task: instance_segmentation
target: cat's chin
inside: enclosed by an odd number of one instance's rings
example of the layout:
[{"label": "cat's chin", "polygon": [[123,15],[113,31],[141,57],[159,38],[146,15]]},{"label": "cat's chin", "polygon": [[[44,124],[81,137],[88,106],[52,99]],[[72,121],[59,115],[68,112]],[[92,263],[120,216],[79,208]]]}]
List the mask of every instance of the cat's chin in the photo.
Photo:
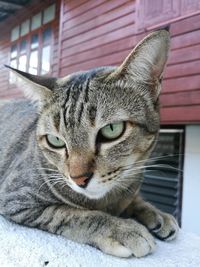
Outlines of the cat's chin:
[{"label": "cat's chin", "polygon": [[104,197],[106,197],[104,196],[108,193],[106,192],[102,193],[98,192],[100,193],[92,192],[87,192],[89,191],[85,192],[82,192],[83,195],[90,199],[97,199],[95,200],[100,199]]},{"label": "cat's chin", "polygon": [[96,191],[91,191],[87,189],[83,189],[77,186],[71,186],[71,187],[74,191],[83,195],[90,199],[94,199],[92,200],[97,199],[95,200],[103,198],[109,191],[107,190],[103,190],[103,188],[100,192],[100,190]]}]

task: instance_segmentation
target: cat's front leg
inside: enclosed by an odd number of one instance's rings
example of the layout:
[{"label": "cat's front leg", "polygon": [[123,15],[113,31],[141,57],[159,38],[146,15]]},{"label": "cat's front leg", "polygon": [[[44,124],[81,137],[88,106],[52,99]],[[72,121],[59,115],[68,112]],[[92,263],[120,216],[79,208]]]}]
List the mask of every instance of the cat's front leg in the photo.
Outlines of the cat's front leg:
[{"label": "cat's front leg", "polygon": [[130,219],[125,219],[114,217],[106,213],[100,211],[84,210],[73,209],[64,205],[53,205],[41,210],[35,211],[31,217],[31,211],[26,210],[23,217],[23,211],[19,212],[24,224],[33,227],[48,231],[52,233],[58,234],[77,242],[91,245],[96,247],[108,254],[120,257],[128,257],[132,255],[139,257],[145,256],[153,251],[155,246],[154,239],[153,237],[145,227],[134,220]]},{"label": "cat's front leg", "polygon": [[125,211],[123,214],[124,217],[133,218],[140,222],[148,228],[150,232],[151,232],[159,239],[167,241],[175,239],[178,233],[179,229],[178,223],[177,222],[175,218],[171,215],[167,213],[165,213],[156,208],[152,205],[150,203],[146,202],[139,196],[138,195]]}]

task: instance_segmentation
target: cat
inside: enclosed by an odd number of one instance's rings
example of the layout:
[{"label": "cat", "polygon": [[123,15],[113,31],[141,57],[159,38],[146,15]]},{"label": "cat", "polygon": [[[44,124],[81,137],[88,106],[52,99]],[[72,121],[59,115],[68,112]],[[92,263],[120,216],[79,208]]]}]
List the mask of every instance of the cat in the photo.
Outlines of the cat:
[{"label": "cat", "polygon": [[155,243],[154,236],[162,240],[172,240],[177,236],[179,228],[174,217],[159,210],[141,198],[139,192],[143,177],[142,172],[154,146],[159,132],[159,97],[163,72],[167,59],[170,42],[170,33],[163,28],[150,34],[140,42],[119,67],[102,67],[69,75],[63,78],[54,78],[32,75],[10,67],[20,89],[22,89],[29,100],[16,100],[6,104],[0,109],[0,214],[17,223],[27,226],[37,228],[66,237],[68,239],[93,246],[108,254],[120,257],[141,257],[151,253],[155,250]]}]

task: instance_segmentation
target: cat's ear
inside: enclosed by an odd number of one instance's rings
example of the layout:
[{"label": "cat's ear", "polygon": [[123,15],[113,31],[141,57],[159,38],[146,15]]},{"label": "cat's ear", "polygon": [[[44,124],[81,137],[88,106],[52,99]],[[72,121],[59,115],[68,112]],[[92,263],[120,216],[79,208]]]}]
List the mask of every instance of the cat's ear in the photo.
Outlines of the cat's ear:
[{"label": "cat's ear", "polygon": [[7,65],[4,66],[8,68],[9,68],[13,75],[14,75],[15,79],[14,79],[16,84],[24,93],[26,97],[34,101],[39,101],[37,102],[42,103],[50,97],[52,96],[54,87],[55,87],[57,79],[43,76],[33,75],[13,68]]},{"label": "cat's ear", "polygon": [[129,79],[133,79],[142,83],[149,83],[151,84],[160,80],[161,80],[164,68],[167,60],[170,44],[170,36],[168,28],[157,31],[150,34],[140,42],[128,56],[122,64],[117,70],[117,73],[125,78]]}]

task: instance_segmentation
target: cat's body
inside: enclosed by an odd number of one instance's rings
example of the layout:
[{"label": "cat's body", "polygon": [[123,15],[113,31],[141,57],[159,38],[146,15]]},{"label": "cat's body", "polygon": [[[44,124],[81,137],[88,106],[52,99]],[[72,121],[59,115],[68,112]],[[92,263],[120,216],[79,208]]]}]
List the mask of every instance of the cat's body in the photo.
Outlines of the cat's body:
[{"label": "cat's body", "polygon": [[[155,245],[150,231],[162,239],[170,240],[174,238],[178,231],[177,223],[173,217],[158,210],[151,205],[143,201],[139,196],[139,191],[142,181],[142,169],[152,150],[159,130],[159,107],[157,98],[160,90],[160,79],[166,60],[168,45],[168,33],[163,30],[148,37],[125,62],[120,68],[101,68],[86,72],[81,72],[62,79],[51,79],[36,77],[14,70],[23,80],[23,88],[25,83],[25,92],[29,83],[31,88],[28,92],[32,99],[37,99],[40,103],[38,112],[31,102],[25,100],[13,102],[0,108],[0,209],[0,213],[15,222],[49,231],[79,242],[95,246],[107,253],[123,257],[133,255],[140,257],[152,252]],[[158,60],[154,47],[147,52],[152,56],[139,58],[142,66],[130,66],[149,42],[154,42],[163,49],[162,60]],[[148,71],[151,57],[155,60],[151,74]],[[129,73],[129,67],[133,68],[133,75]],[[148,68],[143,64],[146,59]],[[165,42],[158,40],[162,37]],[[126,219],[120,217],[133,218]]]}]

